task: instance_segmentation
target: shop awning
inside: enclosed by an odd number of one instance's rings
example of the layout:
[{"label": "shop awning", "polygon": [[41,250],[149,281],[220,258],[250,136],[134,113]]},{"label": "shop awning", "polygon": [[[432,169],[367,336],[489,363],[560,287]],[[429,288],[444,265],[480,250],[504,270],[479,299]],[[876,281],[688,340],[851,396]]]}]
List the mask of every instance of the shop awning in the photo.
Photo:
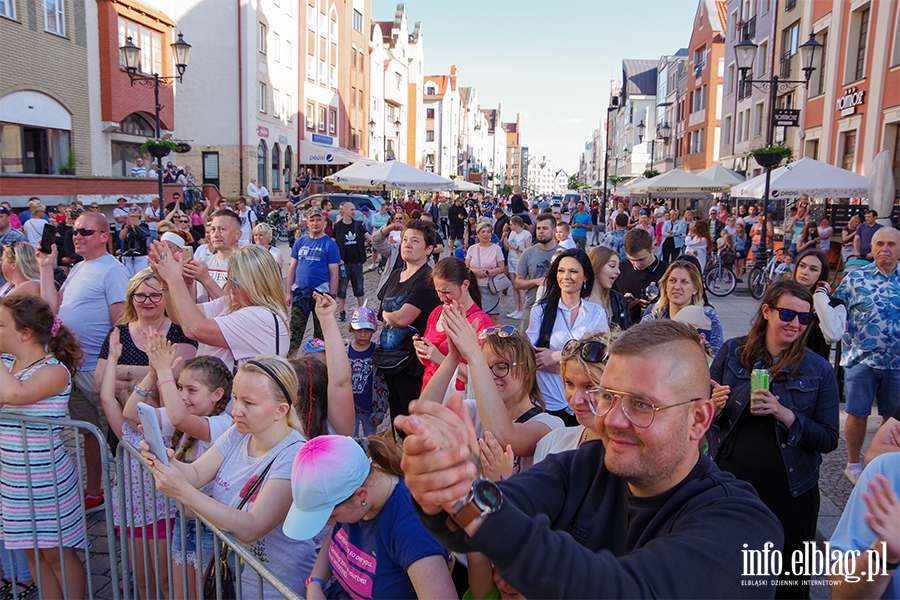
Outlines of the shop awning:
[{"label": "shop awning", "polygon": [[302,140],[300,148],[300,165],[346,165],[360,162],[371,163],[375,161],[350,150],[341,147],[324,145],[313,142]]}]

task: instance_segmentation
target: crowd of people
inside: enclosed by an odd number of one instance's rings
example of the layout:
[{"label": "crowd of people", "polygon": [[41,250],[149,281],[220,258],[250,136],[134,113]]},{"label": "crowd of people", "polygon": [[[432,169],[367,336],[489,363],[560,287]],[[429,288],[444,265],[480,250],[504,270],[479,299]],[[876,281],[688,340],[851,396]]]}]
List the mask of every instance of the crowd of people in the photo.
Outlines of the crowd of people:
[{"label": "crowd of people", "polygon": [[[40,589],[45,597],[83,597],[86,575],[77,552],[87,545],[81,510],[99,512],[110,502],[118,536],[147,539],[159,551],[133,557],[141,597],[153,597],[157,587],[196,590],[216,541],[209,528],[195,528],[194,514],[233,535],[288,587],[309,598],[682,597],[810,597],[810,576],[801,572],[746,573],[746,552],[773,547],[789,558],[816,541],[821,456],[838,448],[842,376],[846,406],[847,478],[857,486],[831,544],[844,550],[882,549],[879,576],[832,586],[835,597],[898,597],[900,498],[900,232],[869,217],[842,231],[841,252],[864,263],[830,286],[830,224],[809,220],[809,198],[801,198],[785,229],[792,270],[767,290],[745,336],[726,340],[718,313],[706,298],[701,273],[731,251],[737,270],[758,251],[762,225],[755,207],[734,212],[715,202],[706,220],[664,205],[617,204],[604,224],[593,200],[563,207],[521,197],[415,197],[363,212],[347,201],[333,213],[329,203],[287,203],[290,255],[287,266],[264,216],[268,196],[251,181],[256,193],[232,203],[174,202],[140,207],[119,199],[112,219],[77,204],[57,209],[57,225],[37,198],[26,216],[0,206],[3,286],[0,290],[0,514],[5,598]],[[57,428],[27,433],[2,415],[86,420],[108,435],[106,447],[89,434],[82,441],[86,477],[83,490]],[[145,464],[129,464],[114,484],[127,489],[125,506],[103,496],[103,461],[123,443],[140,450]],[[165,458],[152,453],[140,426],[140,404],[151,406],[168,447]],[[865,427],[874,403],[885,422],[862,461]],[[153,489],[174,500],[169,511],[140,490]],[[381,270],[374,296],[364,292],[366,272]],[[254,571],[239,570],[245,591],[257,589]],[[504,326],[499,305],[505,296],[514,308]],[[54,244],[42,246],[43,229],[55,225]],[[840,369],[828,360],[840,340]],[[35,491],[23,493],[26,472]],[[280,596],[266,583],[263,597]]]}]

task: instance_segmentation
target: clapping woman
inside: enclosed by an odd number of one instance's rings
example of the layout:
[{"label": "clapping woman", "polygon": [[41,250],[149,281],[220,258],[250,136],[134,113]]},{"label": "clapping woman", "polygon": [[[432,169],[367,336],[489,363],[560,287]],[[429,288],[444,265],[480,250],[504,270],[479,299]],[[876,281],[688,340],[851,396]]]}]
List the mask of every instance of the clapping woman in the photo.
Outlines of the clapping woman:
[{"label": "clapping woman", "polygon": [[[812,320],[813,299],[808,289],[793,281],[778,281],[768,288],[747,336],[728,340],[717,354],[710,370],[713,387],[713,400],[720,412],[708,432],[709,454],[720,468],[753,485],[762,500],[782,523],[785,536],[783,556],[791,556],[804,548],[804,543],[815,541],[820,498],[818,484],[821,455],[837,448],[839,420],[839,396],[834,370],[828,362],[806,347],[807,330]],[[781,578],[796,580],[796,584],[778,586],[776,598],[809,597],[809,581],[794,575]],[[751,373],[757,369],[767,371],[771,382],[767,388],[751,389]]]}]

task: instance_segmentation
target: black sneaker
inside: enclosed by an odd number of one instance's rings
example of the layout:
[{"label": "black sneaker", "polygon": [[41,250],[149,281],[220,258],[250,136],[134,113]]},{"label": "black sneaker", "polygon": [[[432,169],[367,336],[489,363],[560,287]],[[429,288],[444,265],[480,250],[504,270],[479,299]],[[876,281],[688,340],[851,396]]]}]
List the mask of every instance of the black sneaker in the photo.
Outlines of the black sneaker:
[{"label": "black sneaker", "polygon": [[344,311],[340,311],[339,319],[341,322],[345,322],[346,320],[346,312]]}]

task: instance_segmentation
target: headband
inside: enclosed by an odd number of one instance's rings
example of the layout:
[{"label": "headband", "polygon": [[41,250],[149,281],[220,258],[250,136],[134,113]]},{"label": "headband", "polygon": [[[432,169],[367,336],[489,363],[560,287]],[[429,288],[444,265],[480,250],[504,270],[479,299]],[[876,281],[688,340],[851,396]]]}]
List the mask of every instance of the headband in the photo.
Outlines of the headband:
[{"label": "headband", "polygon": [[246,362],[259,368],[267,374],[278,386],[284,395],[286,401],[290,405],[290,396],[285,386],[271,369],[263,364],[255,360],[249,360]]}]

